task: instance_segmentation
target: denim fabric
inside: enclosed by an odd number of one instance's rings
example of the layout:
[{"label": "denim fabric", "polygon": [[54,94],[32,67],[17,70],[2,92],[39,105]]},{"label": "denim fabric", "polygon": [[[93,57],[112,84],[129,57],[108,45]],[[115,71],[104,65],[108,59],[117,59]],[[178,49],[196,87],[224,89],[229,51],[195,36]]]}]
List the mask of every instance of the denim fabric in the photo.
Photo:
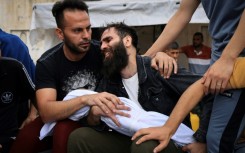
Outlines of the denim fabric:
[{"label": "denim fabric", "polygon": [[[137,67],[139,83],[138,100],[144,110],[149,111],[155,111],[169,116],[181,95],[189,86],[197,80],[201,78],[201,76],[192,74],[183,68],[178,69],[178,74],[173,74],[169,79],[165,79],[160,75],[158,71],[157,71],[151,67],[151,59],[148,57],[144,57],[137,55]],[[117,96],[129,98],[125,88],[124,88],[121,77],[118,73],[118,76],[109,79],[103,78],[100,83],[97,90],[98,92],[105,91],[117,95]],[[205,139],[205,136],[207,129],[201,129],[197,135],[201,139]],[[183,123],[190,127],[190,120],[189,114],[185,119]],[[208,120],[205,120],[205,123],[200,123],[205,125],[199,127],[207,128],[208,124]],[[208,99],[208,102],[212,100]],[[205,117],[208,118],[210,117]]]}]

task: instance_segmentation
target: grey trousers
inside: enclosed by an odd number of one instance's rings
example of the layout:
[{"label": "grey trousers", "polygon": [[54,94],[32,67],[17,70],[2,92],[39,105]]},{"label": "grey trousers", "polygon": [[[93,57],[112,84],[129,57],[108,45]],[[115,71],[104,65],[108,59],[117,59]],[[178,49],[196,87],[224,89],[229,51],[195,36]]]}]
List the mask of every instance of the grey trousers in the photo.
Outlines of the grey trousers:
[{"label": "grey trousers", "polygon": [[[71,134],[68,141],[68,153],[152,153],[154,148],[158,145],[158,141],[147,141],[139,145],[135,145],[136,139],[135,141],[131,141],[131,137],[126,136],[113,131],[102,131],[104,132],[97,131],[91,128],[85,127],[74,130]],[[176,147],[174,143],[171,140],[170,142],[166,148],[162,151],[159,153],[184,153],[181,149]]]}]

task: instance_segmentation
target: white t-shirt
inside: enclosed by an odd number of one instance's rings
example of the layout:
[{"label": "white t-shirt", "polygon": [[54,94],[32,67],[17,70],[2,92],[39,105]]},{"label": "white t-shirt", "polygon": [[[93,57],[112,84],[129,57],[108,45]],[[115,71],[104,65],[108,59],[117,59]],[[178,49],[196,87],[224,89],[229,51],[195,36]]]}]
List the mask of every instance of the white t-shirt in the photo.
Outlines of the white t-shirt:
[{"label": "white t-shirt", "polygon": [[136,74],[131,77],[132,78],[124,79],[122,77],[122,82],[129,96],[129,99],[134,102],[141,108],[142,108],[142,107],[138,101],[138,92],[139,88],[138,73],[136,73]]}]

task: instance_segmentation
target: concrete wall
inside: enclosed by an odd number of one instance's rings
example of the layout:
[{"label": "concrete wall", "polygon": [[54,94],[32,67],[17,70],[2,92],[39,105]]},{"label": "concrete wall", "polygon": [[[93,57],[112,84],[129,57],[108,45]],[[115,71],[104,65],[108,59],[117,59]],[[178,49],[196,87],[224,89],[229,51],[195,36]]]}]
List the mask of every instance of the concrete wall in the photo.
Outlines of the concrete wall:
[{"label": "concrete wall", "polygon": [[39,59],[40,54],[39,52],[33,51],[31,44],[30,46],[29,37],[29,32],[31,20],[32,11],[32,7],[34,3],[36,3],[55,2],[55,0],[0,0],[0,28],[5,31],[19,36],[27,45],[30,51],[30,53],[34,61],[36,61],[38,57]]}]

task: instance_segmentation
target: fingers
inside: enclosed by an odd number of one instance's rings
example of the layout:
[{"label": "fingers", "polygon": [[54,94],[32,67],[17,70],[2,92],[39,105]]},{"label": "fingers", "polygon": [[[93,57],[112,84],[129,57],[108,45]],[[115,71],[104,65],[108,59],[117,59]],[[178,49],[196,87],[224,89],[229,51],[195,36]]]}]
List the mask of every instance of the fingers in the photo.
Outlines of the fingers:
[{"label": "fingers", "polygon": [[103,104],[105,103],[101,101],[96,101],[95,99],[95,105],[97,105],[105,114],[109,114],[111,112],[109,108],[108,109],[107,105]]},{"label": "fingers", "polygon": [[101,94],[100,97],[101,95],[103,99],[104,96],[105,100],[106,100],[108,101],[104,101],[106,102],[110,101],[111,102],[115,105],[119,105],[117,104],[123,105],[123,104],[118,97],[112,94],[105,92],[99,93]]},{"label": "fingers", "polygon": [[172,74],[168,71],[171,71],[170,68],[171,63],[170,65],[169,62],[170,61],[165,61],[163,65],[164,65],[163,76],[165,78],[169,78],[170,74],[169,76],[169,73]]},{"label": "fingers", "polygon": [[209,92],[209,88],[210,84],[211,81],[210,78],[207,77],[209,70],[209,68],[205,74],[204,74],[202,78],[202,82],[204,86],[204,92],[206,96]]},{"label": "fingers", "polygon": [[88,95],[91,96],[90,101],[91,101],[89,105],[93,105],[92,106],[96,105],[102,109],[100,110],[104,110],[102,111],[107,114],[111,112],[113,112],[113,110],[117,107],[115,106],[120,104],[120,105],[124,104],[119,100],[120,99],[112,94],[108,94],[110,93],[102,92],[104,93],[93,94],[95,95]]},{"label": "fingers", "polygon": [[224,92],[226,86],[228,82],[228,81],[226,82],[220,79],[219,80],[215,79],[211,80],[210,76],[209,78],[207,78],[204,84],[204,91],[206,95],[209,93],[216,94]]},{"label": "fingers", "polygon": [[143,135],[143,130],[145,129],[140,129],[142,130],[138,130],[132,137],[131,140],[134,140],[138,137],[142,135]]},{"label": "fingers", "polygon": [[178,66],[176,60],[173,60],[174,72],[174,74],[177,74]]},{"label": "fingers", "polygon": [[151,67],[152,67],[157,70],[158,70],[158,66],[157,62],[155,58],[153,58],[151,62]]},{"label": "fingers", "polygon": [[[114,109],[112,113],[109,113],[105,115],[110,118],[111,118],[111,119],[119,128],[121,126],[119,121],[118,120],[116,116],[116,114],[122,116],[126,117],[130,117],[130,114],[129,114],[125,112],[120,110]],[[124,109],[130,110],[128,107],[122,105],[120,106]]]},{"label": "fingers", "polygon": [[228,84],[229,80],[224,80],[222,83],[220,93],[223,93],[225,91]]},{"label": "fingers", "polygon": [[123,110],[125,110],[127,111],[131,109],[127,106],[125,106],[123,102],[121,102],[119,98],[112,94],[105,92],[101,92],[103,93],[94,94],[92,98],[93,104],[94,106],[98,106],[100,108],[104,115],[102,116],[106,116],[110,118],[117,126],[120,126],[120,124],[117,118],[116,119],[116,114],[127,117],[130,117],[130,115]]},{"label": "fingers", "polygon": [[[173,73],[177,73],[177,62],[171,57],[170,56],[166,62],[165,60],[163,64],[164,66],[164,78],[169,78],[173,71],[175,72]],[[159,66],[160,68],[160,65]]]},{"label": "fingers", "polygon": [[131,140],[134,140],[138,137],[143,136],[135,143],[138,144],[139,144],[145,141],[150,140],[149,136],[147,135],[150,133],[149,128],[146,128],[139,130],[132,136]]},{"label": "fingers", "polygon": [[150,135],[147,134],[143,136],[136,142],[136,144],[140,144],[144,142],[152,139],[150,136]]},{"label": "fingers", "polygon": [[151,66],[155,69],[159,71],[161,75],[165,78],[169,78],[172,72],[177,73],[177,63],[175,59],[169,56],[165,53],[161,52],[158,52],[155,57],[155,58],[152,59],[152,61]]},{"label": "fingers", "polygon": [[129,114],[124,111],[120,111],[123,110],[130,111],[130,108],[124,105],[117,105],[116,108],[118,109],[114,109],[113,112],[114,114],[118,114],[118,115],[126,117],[130,117],[130,114]]},{"label": "fingers", "polygon": [[217,94],[225,90],[226,85],[225,84],[223,81],[224,80],[220,77],[213,75],[214,74],[209,71],[211,70],[208,70],[204,75],[202,79],[202,81],[204,84],[204,91],[207,96],[208,93]]},{"label": "fingers", "polygon": [[169,144],[167,142],[163,142],[161,143],[155,148],[154,148],[153,152],[156,153],[161,151],[165,148],[167,148],[165,147]]},{"label": "fingers", "polygon": [[214,93],[220,93],[222,85],[222,81],[216,81],[216,85],[214,91]]},{"label": "fingers", "polygon": [[209,92],[213,94],[223,93],[227,85],[233,70],[234,62],[236,62],[232,59],[224,57],[221,56],[208,70],[204,75],[203,78],[204,90],[205,94],[208,94]]},{"label": "fingers", "polygon": [[146,129],[142,129],[136,132],[131,139],[134,140],[139,137],[142,136],[142,137],[137,140],[136,143],[136,144],[140,144],[146,141],[151,140],[157,140],[159,141],[159,145],[155,148],[154,148],[153,152],[156,153],[161,151],[162,150],[168,145],[169,141],[170,140],[164,139],[162,139],[158,137],[160,135],[156,133],[154,134],[149,132],[153,130],[150,128],[144,128]]},{"label": "fingers", "polygon": [[112,114],[107,117],[111,118],[111,119],[119,128],[121,126],[118,120],[114,114]]},{"label": "fingers", "polygon": [[168,69],[167,73],[167,77],[168,79],[173,71],[176,75],[177,72],[177,68],[178,69],[176,60],[172,58],[170,58],[168,62]]}]

